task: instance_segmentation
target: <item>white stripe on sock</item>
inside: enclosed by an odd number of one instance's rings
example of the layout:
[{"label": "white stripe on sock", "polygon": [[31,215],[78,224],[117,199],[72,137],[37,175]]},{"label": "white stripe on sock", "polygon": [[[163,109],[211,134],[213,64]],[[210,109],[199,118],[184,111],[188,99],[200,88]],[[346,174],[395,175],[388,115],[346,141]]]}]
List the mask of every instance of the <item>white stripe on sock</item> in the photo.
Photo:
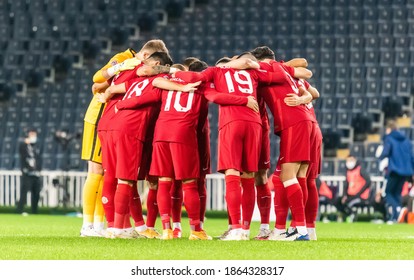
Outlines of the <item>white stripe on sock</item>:
[{"label": "white stripe on sock", "polygon": [[284,187],[286,188],[290,186],[295,184],[299,184],[298,180],[296,179],[298,178],[293,178],[288,180],[287,180],[283,182]]}]

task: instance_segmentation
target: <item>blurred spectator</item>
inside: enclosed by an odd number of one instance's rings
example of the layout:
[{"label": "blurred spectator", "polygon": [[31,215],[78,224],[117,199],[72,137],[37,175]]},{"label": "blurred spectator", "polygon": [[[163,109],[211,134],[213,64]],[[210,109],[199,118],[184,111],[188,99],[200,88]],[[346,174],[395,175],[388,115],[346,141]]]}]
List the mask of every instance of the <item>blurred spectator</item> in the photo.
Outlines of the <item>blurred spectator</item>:
[{"label": "blurred spectator", "polygon": [[344,214],[347,218],[347,221],[352,222],[356,219],[356,213],[352,208],[367,204],[369,198],[371,181],[370,176],[365,170],[362,166],[357,158],[353,155],[349,155],[346,160],[346,180],[344,186],[343,196],[337,199],[336,206],[341,215],[338,217],[339,221],[342,219]]},{"label": "blurred spectator", "polygon": [[377,212],[381,214],[381,218],[372,220],[373,223],[383,223],[386,221],[387,213],[385,203],[385,194],[383,190],[376,190],[375,194],[376,195],[372,196],[372,200],[370,203],[373,207],[374,208],[374,212]]},{"label": "blurred spectator", "polygon": [[39,152],[36,148],[37,136],[37,132],[33,129],[29,129],[27,133],[26,137],[19,147],[19,152],[21,164],[21,169],[22,173],[20,185],[20,199],[18,203],[17,210],[18,213],[23,213],[24,207],[27,202],[27,194],[30,190],[31,194],[31,211],[33,214],[37,214],[39,198],[40,194],[41,187],[40,176],[41,165]]},{"label": "blurred spectator", "polygon": [[323,181],[318,177],[316,180],[316,185],[318,189],[319,199],[319,206],[320,220],[326,223],[330,221],[329,219],[329,215],[331,214],[332,209],[334,205],[334,195],[332,191],[325,181]]},{"label": "blurred spectator", "polygon": [[412,146],[410,141],[403,133],[399,131],[395,121],[388,121],[386,128],[386,134],[383,139],[383,150],[379,158],[380,161],[388,157],[388,164],[386,174],[387,182],[385,192],[385,199],[387,211],[387,222],[391,224],[397,221],[401,207],[401,194],[404,183],[412,178],[414,171],[414,158],[412,152]]},{"label": "blurred spectator", "polygon": [[408,182],[407,182],[403,185],[403,189],[401,194],[402,198],[402,208],[399,214],[398,218],[398,222],[401,223],[414,223],[414,188],[412,183]]},{"label": "blurred spectator", "polygon": [[[402,199],[402,208],[399,213],[398,220],[399,223],[407,223],[408,221],[409,214],[413,212],[414,194],[414,189],[409,181],[404,183],[401,195]],[[375,211],[381,213],[384,219],[378,220],[373,221],[379,223],[383,223],[387,218],[387,212],[385,198],[385,194],[382,190],[378,190],[375,195],[374,200],[372,204]]]}]

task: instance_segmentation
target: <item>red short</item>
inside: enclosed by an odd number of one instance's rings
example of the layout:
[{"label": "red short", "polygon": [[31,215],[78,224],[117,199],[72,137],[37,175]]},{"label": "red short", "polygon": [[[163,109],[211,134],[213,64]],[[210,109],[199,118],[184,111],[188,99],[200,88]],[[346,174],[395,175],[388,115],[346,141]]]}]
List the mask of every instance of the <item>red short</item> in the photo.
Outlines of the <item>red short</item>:
[{"label": "red short", "polygon": [[105,158],[105,164],[104,168],[106,172],[114,173],[116,178],[121,179],[134,181],[138,179],[138,173],[141,161],[142,154],[143,142],[135,137],[116,131],[107,131],[105,138],[105,150],[102,151]]},{"label": "red short", "polygon": [[199,165],[200,167],[198,152],[197,148],[181,143],[163,142],[153,142],[153,148],[152,161],[150,171],[150,175],[161,177],[167,177],[179,180],[197,178],[200,176]]},{"label": "red short", "polygon": [[274,174],[274,176],[280,177],[281,172],[281,168],[280,157],[279,157],[278,161],[277,161],[275,170],[273,174]]},{"label": "red short", "polygon": [[143,145],[142,154],[141,165],[139,170],[138,179],[139,180],[146,180],[148,175],[149,175],[150,165],[151,167],[152,152],[153,148],[152,147],[152,139],[148,140],[146,140]]},{"label": "red short", "polygon": [[323,136],[322,138],[322,133],[318,124],[319,123],[313,123],[313,131],[311,147],[311,163],[309,167],[307,177],[312,179],[316,179],[320,173],[321,169],[321,150],[322,142]]},{"label": "red short", "polygon": [[262,129],[261,125],[258,123],[246,121],[235,121],[226,125],[219,130],[218,159],[218,171],[223,172],[228,169],[235,169],[241,172],[243,171],[250,172],[257,172],[259,158]]},{"label": "red short", "polygon": [[311,137],[313,129],[313,125],[311,121],[303,121],[285,129],[280,132],[280,154],[279,159],[282,165],[284,163],[301,162],[310,162],[311,158],[310,152],[311,148]]},{"label": "red short", "polygon": [[259,170],[263,169],[269,169],[270,167],[270,130],[267,128],[262,127],[262,135],[260,147],[260,154],[258,168]]}]

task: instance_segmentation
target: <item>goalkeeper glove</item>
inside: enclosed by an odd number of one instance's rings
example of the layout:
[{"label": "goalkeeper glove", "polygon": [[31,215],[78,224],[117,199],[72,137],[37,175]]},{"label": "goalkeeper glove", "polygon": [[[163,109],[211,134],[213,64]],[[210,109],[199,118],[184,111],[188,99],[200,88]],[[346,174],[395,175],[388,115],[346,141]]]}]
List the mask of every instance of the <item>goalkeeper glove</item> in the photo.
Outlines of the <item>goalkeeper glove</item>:
[{"label": "goalkeeper glove", "polygon": [[141,63],[142,62],[138,59],[134,57],[134,58],[127,59],[121,63],[115,65],[107,69],[107,72],[110,77],[112,77],[122,71],[134,69],[135,67]]}]

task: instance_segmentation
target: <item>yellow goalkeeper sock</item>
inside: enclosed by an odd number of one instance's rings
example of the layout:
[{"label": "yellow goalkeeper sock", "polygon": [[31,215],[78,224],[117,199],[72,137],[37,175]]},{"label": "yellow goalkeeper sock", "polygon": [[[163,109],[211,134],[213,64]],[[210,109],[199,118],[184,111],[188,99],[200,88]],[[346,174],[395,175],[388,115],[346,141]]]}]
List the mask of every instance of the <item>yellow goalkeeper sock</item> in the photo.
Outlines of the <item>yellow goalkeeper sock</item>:
[{"label": "yellow goalkeeper sock", "polygon": [[104,210],[102,202],[102,192],[104,180],[103,176],[102,176],[100,181],[96,199],[95,203],[94,216],[94,228],[97,229],[103,229],[104,227]]},{"label": "yellow goalkeeper sock", "polygon": [[96,201],[97,199],[97,195],[100,184],[100,182],[103,176],[99,174],[92,173],[88,173],[87,176],[84,186],[83,191],[83,221],[84,225],[92,225],[93,223],[95,208]]}]

